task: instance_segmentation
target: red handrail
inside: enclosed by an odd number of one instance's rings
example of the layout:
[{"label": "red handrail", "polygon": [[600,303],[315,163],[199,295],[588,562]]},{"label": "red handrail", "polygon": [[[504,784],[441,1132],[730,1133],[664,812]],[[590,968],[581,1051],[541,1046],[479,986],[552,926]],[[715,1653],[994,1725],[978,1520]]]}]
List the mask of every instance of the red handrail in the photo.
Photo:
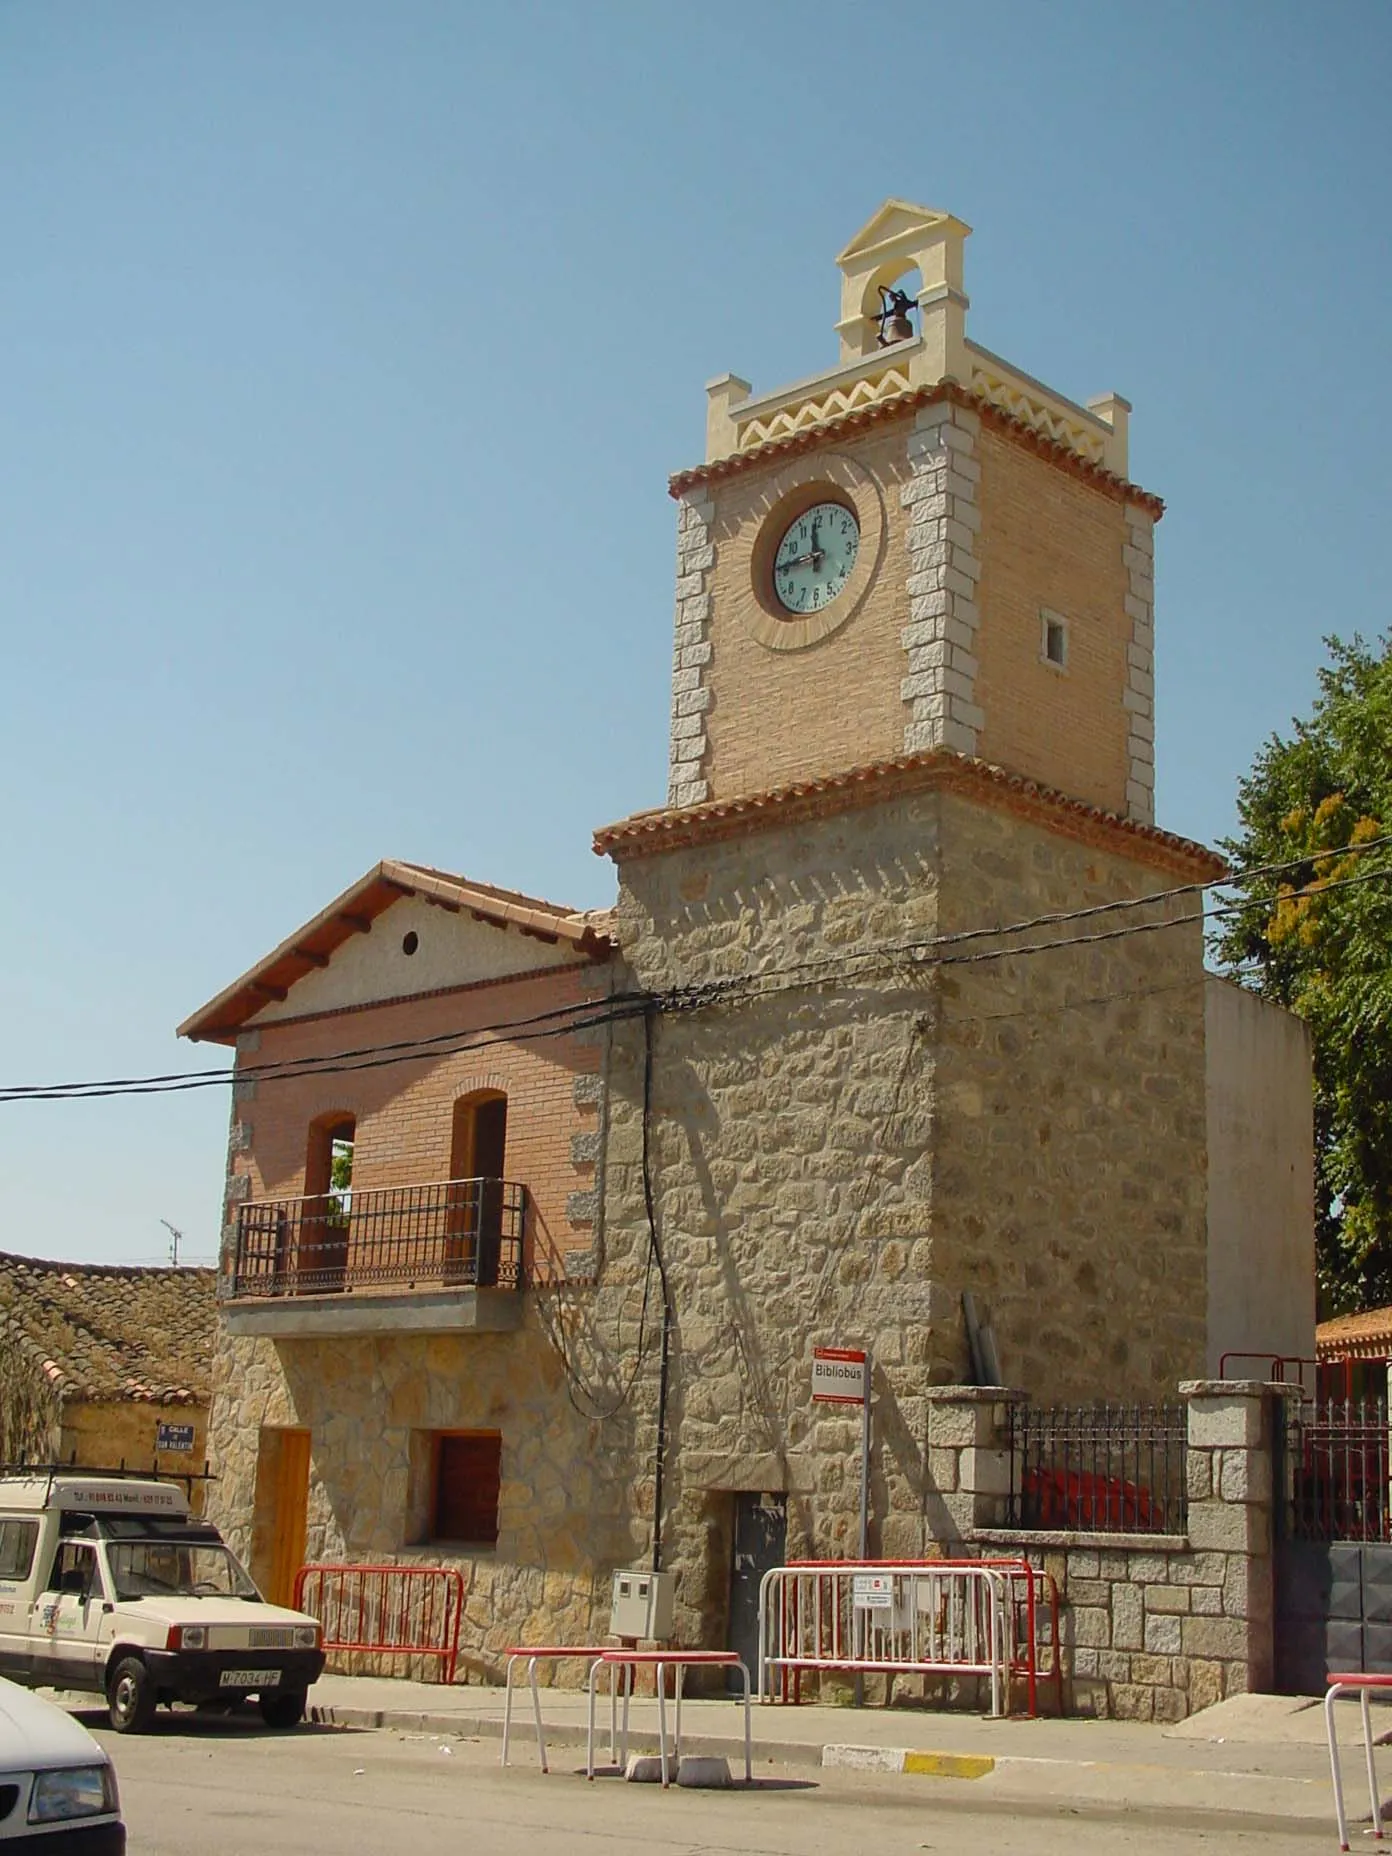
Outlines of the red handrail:
[{"label": "red handrail", "polygon": [[1238,1350],[1228,1350],[1221,1355],[1218,1376],[1220,1380],[1228,1378],[1228,1363],[1233,1360],[1265,1363],[1270,1365],[1268,1383],[1283,1383],[1299,1385],[1304,1391],[1304,1381],[1299,1372],[1292,1379],[1286,1370],[1291,1367],[1300,1368],[1307,1366],[1316,1367],[1321,1363],[1313,1356],[1285,1356],[1280,1354]]},{"label": "red handrail", "polygon": [[310,1563],[301,1567],[296,1576],[292,1608],[316,1617],[322,1626],[324,1651],[433,1658],[440,1662],[442,1684],[451,1685],[455,1681],[465,1589],[459,1569],[393,1564]]}]

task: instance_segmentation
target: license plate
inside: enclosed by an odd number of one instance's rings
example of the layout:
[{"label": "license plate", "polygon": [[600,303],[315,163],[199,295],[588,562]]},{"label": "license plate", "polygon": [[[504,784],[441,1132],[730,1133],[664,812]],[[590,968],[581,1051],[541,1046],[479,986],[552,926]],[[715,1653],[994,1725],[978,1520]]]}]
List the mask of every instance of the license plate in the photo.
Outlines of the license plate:
[{"label": "license plate", "polygon": [[221,1672],[220,1683],[221,1687],[258,1689],[278,1684],[281,1671],[264,1669],[229,1669]]}]

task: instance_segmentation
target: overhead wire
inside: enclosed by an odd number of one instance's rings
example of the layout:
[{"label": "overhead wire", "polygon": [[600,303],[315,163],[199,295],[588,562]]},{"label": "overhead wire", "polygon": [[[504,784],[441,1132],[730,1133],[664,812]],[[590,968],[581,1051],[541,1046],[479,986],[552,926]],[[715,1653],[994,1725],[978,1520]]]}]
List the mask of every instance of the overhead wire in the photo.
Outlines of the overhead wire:
[{"label": "overhead wire", "polygon": [[[514,1019],[333,1052],[204,1070],[43,1085],[13,1085],[0,1088],[0,1102],[104,1099],[119,1096],[176,1093],[231,1084],[345,1074],[419,1060],[425,1054],[450,1055],[498,1041],[523,1042],[546,1039],[642,1016],[650,1010],[687,1013],[727,999],[765,997],[806,986],[856,978],[864,971],[910,956],[915,968],[978,964],[1103,943],[1230,916],[1252,907],[1250,898],[1098,932],[963,953],[954,951],[980,939],[1007,940],[1024,934],[1117,912],[1130,912],[1268,876],[1392,845],[1392,833],[1360,843],[1219,878],[997,925],[878,943],[873,947],[785,962],[774,968],[655,992],[614,994],[604,1001],[583,1001]],[[1319,884],[1317,895],[1389,879],[1392,869],[1379,869]]]}]

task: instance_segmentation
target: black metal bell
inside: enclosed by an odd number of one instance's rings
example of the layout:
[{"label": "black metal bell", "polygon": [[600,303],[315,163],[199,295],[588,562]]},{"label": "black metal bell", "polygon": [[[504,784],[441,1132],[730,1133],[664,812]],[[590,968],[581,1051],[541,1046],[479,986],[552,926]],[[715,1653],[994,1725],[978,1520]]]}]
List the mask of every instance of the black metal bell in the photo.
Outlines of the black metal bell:
[{"label": "black metal bell", "polygon": [[882,308],[877,319],[879,324],[878,345],[883,346],[893,345],[913,338],[915,332],[908,315],[913,306],[912,299],[900,290],[879,286],[882,303]]}]

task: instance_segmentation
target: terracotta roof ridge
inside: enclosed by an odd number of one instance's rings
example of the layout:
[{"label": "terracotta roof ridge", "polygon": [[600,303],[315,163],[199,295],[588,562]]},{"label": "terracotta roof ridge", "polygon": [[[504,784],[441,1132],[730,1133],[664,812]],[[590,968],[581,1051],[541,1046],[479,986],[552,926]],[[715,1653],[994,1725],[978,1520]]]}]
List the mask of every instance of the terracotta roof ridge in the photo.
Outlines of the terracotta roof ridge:
[{"label": "terracotta roof ridge", "polygon": [[932,385],[913,388],[867,406],[838,414],[802,431],[766,441],[754,447],[674,473],[669,478],[669,494],[675,498],[697,484],[729,476],[776,457],[807,450],[846,431],[879,423],[946,399],[977,413],[986,422],[1006,432],[1043,456],[1129,500],[1146,506],[1157,520],[1164,514],[1164,499],[1043,434],[1027,423],[953,381],[944,380]]},{"label": "terracotta roof ridge", "polygon": [[66,1273],[77,1275],[140,1278],[156,1277],[185,1278],[199,1275],[216,1276],[216,1267],[208,1265],[150,1265],[83,1262],[37,1257],[0,1250],[0,1272],[8,1265],[17,1265],[25,1269]]},{"label": "terracotta roof ridge", "polygon": [[702,826],[733,818],[782,810],[823,794],[892,784],[898,777],[937,773],[965,778],[985,788],[994,788],[1035,801],[1045,808],[1102,826],[1110,831],[1188,858],[1207,860],[1216,873],[1227,868],[1226,861],[1208,847],[1157,826],[1132,820],[975,756],[939,748],[890,758],[829,774],[810,776],[769,789],[702,802],[693,807],[640,812],[598,830],[593,837],[596,854],[604,854],[617,846],[700,833]]},{"label": "terracotta roof ridge", "polygon": [[398,869],[442,882],[457,888],[505,902],[510,902],[569,921],[582,921],[589,912],[542,897],[409,860],[389,859],[383,863],[384,870]]}]

